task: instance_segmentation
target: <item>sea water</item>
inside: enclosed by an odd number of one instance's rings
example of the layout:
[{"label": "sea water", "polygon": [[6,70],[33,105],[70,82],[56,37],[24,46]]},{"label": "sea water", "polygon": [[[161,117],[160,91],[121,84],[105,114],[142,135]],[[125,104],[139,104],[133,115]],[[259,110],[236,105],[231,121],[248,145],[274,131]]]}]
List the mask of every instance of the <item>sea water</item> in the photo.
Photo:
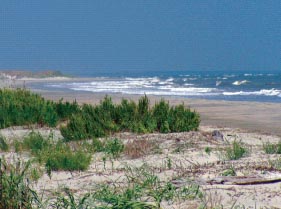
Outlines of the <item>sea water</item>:
[{"label": "sea water", "polygon": [[38,86],[36,87],[57,90],[86,91],[91,92],[112,94],[113,93],[146,95],[175,96],[189,98],[211,99],[224,100],[248,101],[271,102],[281,102],[281,72],[244,72],[202,71],[141,71],[113,72],[78,71],[71,73],[75,76],[82,77],[90,77],[94,78],[83,82],[75,82],[69,81],[39,84],[45,86]]}]

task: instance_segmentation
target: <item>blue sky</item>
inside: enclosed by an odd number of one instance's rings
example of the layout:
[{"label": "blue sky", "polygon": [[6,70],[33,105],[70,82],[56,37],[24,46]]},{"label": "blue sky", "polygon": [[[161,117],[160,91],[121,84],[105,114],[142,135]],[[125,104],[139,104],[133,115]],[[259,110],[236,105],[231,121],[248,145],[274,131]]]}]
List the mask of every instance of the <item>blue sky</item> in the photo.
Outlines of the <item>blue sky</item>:
[{"label": "blue sky", "polygon": [[254,1],[236,0],[211,0],[207,1],[171,0],[124,0],[120,1],[112,0],[49,0],[45,1],[35,0],[1,0],[0,11],[0,69],[26,69],[30,70],[45,69],[56,69],[65,72],[80,71],[95,71],[108,72],[113,71],[164,70],[193,70],[260,71],[281,71],[281,1],[259,0]]}]

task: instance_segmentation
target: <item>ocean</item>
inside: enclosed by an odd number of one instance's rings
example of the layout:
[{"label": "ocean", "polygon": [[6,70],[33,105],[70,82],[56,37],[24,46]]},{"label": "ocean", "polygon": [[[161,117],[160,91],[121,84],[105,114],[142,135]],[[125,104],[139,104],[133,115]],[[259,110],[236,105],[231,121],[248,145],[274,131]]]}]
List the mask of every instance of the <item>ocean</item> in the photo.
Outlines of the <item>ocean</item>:
[{"label": "ocean", "polygon": [[210,99],[220,100],[241,101],[274,102],[281,102],[281,72],[243,72],[201,71],[192,72],[188,71],[150,71],[116,72],[90,72],[92,71],[82,72],[76,71],[71,74],[79,77],[93,77],[93,80],[80,82],[66,81],[35,84],[36,88],[40,88],[56,90],[87,91],[91,92],[112,94],[114,93],[145,95],[144,94],[150,95],[173,96],[189,98]]}]

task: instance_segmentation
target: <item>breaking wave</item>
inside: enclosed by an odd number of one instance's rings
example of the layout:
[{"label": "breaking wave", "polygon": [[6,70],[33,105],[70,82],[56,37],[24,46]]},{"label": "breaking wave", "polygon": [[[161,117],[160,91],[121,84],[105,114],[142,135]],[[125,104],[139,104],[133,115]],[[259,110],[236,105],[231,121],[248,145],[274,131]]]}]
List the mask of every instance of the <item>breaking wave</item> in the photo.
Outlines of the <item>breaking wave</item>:
[{"label": "breaking wave", "polygon": [[263,89],[259,91],[244,92],[246,91],[230,92],[223,92],[223,95],[229,96],[233,96],[237,95],[244,96],[254,95],[259,96],[276,96],[281,97],[281,90],[273,89]]},{"label": "breaking wave", "polygon": [[244,80],[240,81],[236,81],[231,84],[236,85],[238,85],[236,86],[248,83],[250,81]]}]

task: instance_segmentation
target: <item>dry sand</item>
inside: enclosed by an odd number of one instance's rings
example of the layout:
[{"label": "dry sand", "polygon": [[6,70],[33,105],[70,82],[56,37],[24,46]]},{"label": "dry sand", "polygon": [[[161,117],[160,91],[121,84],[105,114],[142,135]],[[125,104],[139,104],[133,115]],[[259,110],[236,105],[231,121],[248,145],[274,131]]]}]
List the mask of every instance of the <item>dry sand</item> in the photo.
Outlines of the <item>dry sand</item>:
[{"label": "dry sand", "polygon": [[[200,185],[200,189],[204,194],[204,198],[192,200],[187,199],[175,202],[162,202],[162,209],[175,208],[190,208],[194,209],[206,204],[207,208],[222,208],[232,208],[233,205],[243,208],[281,208],[281,202],[280,198],[281,192],[281,175],[280,170],[272,168],[270,163],[279,158],[279,155],[271,155],[265,154],[262,147],[264,142],[277,143],[281,138],[273,135],[266,135],[258,133],[251,133],[231,128],[217,128],[206,126],[201,126],[199,132],[190,132],[163,134],[156,133],[139,135],[130,133],[118,133],[111,137],[119,137],[125,143],[142,140],[146,140],[151,143],[156,144],[154,148],[149,149],[142,147],[139,148],[147,151],[145,155],[132,159],[130,153],[125,152],[117,159],[113,160],[107,159],[105,164],[103,160],[104,153],[95,153],[92,157],[92,162],[88,170],[84,172],[68,172],[64,171],[52,172],[52,176],[51,180],[45,173],[33,187],[39,192],[44,191],[46,196],[60,188],[67,187],[78,194],[89,192],[100,183],[109,185],[116,184],[121,185],[125,182],[126,167],[138,168],[144,164],[148,165],[162,181],[170,181],[175,185],[187,185],[190,180],[195,182]],[[221,178],[222,173],[231,168],[235,170],[237,176],[244,177],[257,177],[265,179],[279,179],[279,182],[267,184],[249,185],[239,185],[224,183],[216,183],[211,180]],[[246,156],[238,160],[225,160],[224,151],[233,140],[240,140],[248,151]],[[21,134],[27,134],[27,130],[22,129],[19,127],[15,129],[5,129],[0,131],[3,135],[20,137]],[[11,160],[16,156],[25,160],[31,156],[27,153],[18,154],[11,152],[9,153],[2,153],[7,160]],[[224,140],[219,140],[212,137],[213,130],[219,130],[224,136]],[[44,134],[48,134],[50,130],[44,129],[35,129]],[[205,148],[210,147],[211,153],[206,153]],[[59,137],[59,132],[54,129],[54,133]],[[170,159],[170,166],[167,165],[167,159]]]}]

